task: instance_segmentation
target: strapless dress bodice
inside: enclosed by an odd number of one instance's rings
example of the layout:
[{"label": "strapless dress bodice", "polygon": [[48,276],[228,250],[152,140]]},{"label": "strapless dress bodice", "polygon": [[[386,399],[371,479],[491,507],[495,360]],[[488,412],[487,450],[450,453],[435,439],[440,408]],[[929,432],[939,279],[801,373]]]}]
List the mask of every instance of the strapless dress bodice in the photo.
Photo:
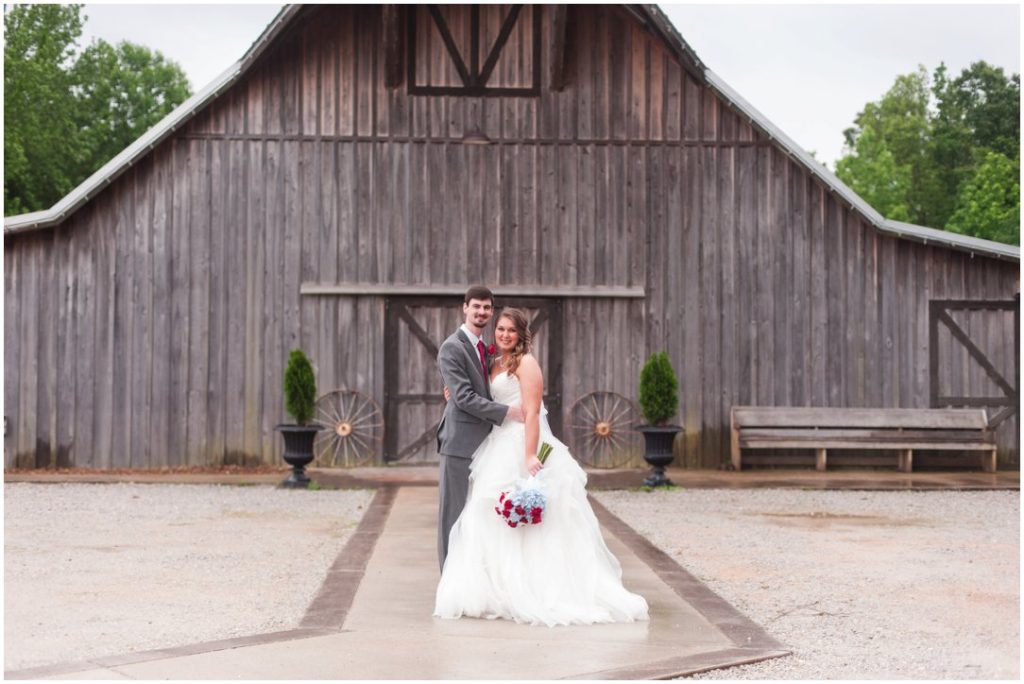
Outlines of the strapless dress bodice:
[{"label": "strapless dress bodice", "polygon": [[521,403],[521,390],[519,380],[515,375],[511,375],[507,373],[501,373],[492,380],[490,385],[493,401],[508,405],[516,405]]}]

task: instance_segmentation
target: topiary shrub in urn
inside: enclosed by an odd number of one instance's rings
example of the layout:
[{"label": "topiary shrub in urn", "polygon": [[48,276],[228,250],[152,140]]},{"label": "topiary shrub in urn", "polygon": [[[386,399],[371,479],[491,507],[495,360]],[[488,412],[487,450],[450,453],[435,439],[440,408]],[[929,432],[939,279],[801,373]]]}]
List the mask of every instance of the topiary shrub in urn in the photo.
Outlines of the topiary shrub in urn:
[{"label": "topiary shrub in urn", "polygon": [[313,445],[319,426],[309,424],[314,412],[316,393],[316,382],[312,366],[308,358],[301,349],[291,350],[284,375],[285,411],[295,419],[296,424],[281,424],[274,427],[283,435],[285,446],[283,458],[293,469],[291,474],[280,484],[284,487],[299,488],[307,488],[311,482],[303,470],[313,459]]},{"label": "topiary shrub in urn", "polygon": [[675,416],[678,410],[678,390],[677,377],[666,352],[659,352],[651,355],[641,370],[639,390],[639,402],[642,415],[648,424],[635,428],[644,435],[645,443],[644,459],[652,466],[652,472],[644,481],[645,486],[654,487],[672,485],[671,481],[665,476],[665,468],[674,460],[673,443],[676,435],[683,429],[679,426],[667,424],[668,420]]}]

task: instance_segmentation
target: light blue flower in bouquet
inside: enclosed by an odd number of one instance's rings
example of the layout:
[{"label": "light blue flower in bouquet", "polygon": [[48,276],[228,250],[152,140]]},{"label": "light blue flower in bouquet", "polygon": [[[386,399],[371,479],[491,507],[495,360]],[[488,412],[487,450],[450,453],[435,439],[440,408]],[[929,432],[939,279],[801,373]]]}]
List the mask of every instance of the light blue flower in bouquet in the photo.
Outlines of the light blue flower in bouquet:
[{"label": "light blue flower in bouquet", "polygon": [[542,522],[547,500],[542,470],[537,476],[517,480],[509,491],[502,492],[495,510],[498,515],[504,518],[507,524],[512,528],[529,524],[536,525]]}]

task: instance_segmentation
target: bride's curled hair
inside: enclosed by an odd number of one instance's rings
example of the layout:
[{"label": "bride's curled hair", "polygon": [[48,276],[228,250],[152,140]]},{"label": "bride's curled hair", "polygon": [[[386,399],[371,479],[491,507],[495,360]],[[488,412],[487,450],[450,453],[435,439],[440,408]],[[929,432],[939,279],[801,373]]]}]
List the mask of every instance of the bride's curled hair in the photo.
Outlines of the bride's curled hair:
[{"label": "bride's curled hair", "polygon": [[499,322],[503,317],[511,321],[518,335],[518,340],[510,355],[510,361],[506,370],[510,375],[515,373],[523,356],[531,351],[532,334],[529,328],[529,319],[526,312],[519,308],[504,308],[498,317]]}]

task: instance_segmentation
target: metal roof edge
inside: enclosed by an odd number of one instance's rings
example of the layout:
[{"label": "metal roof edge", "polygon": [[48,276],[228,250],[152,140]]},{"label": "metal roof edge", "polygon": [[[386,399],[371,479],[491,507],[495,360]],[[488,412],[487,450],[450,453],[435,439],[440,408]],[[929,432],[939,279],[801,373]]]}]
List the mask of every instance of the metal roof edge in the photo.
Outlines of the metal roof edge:
[{"label": "metal roof edge", "polygon": [[4,218],[4,235],[14,234],[57,225],[128,169],[134,163],[193,117],[228,87],[238,80],[303,6],[287,5],[277,14],[243,56],[203,88],[173,110],[157,123],[48,209]]},{"label": "metal roof edge", "polygon": [[908,237],[925,243],[932,242],[940,243],[960,250],[972,253],[978,253],[1019,262],[1020,258],[1020,247],[965,235],[953,232],[887,219],[880,230],[898,237]]}]

